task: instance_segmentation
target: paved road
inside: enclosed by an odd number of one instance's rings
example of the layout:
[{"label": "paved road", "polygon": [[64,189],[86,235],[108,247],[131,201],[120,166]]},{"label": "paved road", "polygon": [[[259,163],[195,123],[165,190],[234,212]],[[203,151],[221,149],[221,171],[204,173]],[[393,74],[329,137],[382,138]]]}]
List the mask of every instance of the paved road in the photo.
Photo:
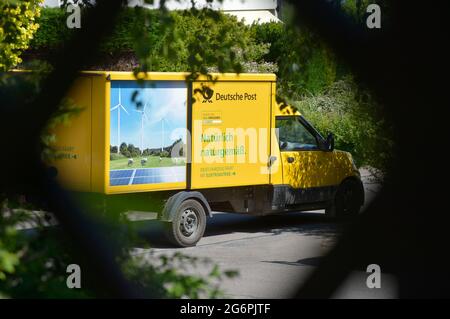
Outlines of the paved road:
[{"label": "paved road", "polygon": [[[147,237],[154,248],[153,252],[157,254],[172,254],[178,250],[190,256],[209,258],[223,269],[230,269],[237,270],[240,274],[238,278],[228,279],[223,281],[221,287],[227,298],[285,298],[291,296],[298,286],[320,262],[323,255],[333,246],[343,225],[330,222],[323,218],[323,211],[315,212],[293,213],[275,216],[259,217],[220,213],[215,213],[213,218],[209,219],[205,235],[196,247],[181,249],[170,248],[161,238],[163,233],[156,224],[152,226],[152,231],[146,232]],[[395,279],[386,274],[382,275],[382,289],[368,289],[365,285],[367,274],[363,272],[354,272],[339,290],[335,294],[334,298],[395,298]],[[371,180],[368,172],[363,170],[363,180],[365,184],[366,196],[369,202],[375,195],[379,185]],[[148,249],[136,248],[135,253],[145,257],[152,258]],[[204,274],[207,270],[203,267],[189,270],[197,274]]]}]

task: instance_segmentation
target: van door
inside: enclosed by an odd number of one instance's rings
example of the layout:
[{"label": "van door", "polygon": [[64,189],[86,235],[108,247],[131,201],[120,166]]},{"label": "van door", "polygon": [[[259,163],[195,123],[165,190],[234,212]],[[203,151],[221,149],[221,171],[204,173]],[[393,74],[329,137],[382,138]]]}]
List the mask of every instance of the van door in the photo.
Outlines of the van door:
[{"label": "van door", "polygon": [[283,184],[288,185],[294,189],[304,189],[321,188],[335,184],[335,176],[333,158],[333,152],[324,151],[320,150],[318,145],[320,137],[316,134],[312,130],[300,116],[276,116],[276,123],[277,133],[281,156],[283,173]]}]

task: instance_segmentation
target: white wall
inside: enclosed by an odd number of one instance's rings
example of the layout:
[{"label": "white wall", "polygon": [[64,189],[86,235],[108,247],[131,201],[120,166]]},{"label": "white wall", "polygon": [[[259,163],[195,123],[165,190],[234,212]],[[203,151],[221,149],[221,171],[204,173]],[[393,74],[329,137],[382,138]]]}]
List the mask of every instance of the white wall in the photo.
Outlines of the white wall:
[{"label": "white wall", "polygon": [[[214,9],[228,11],[255,10],[275,10],[277,7],[277,0],[223,0],[222,3],[218,1],[214,1],[210,6]],[[166,3],[166,7],[171,10],[187,9],[191,7],[191,0],[167,0]],[[207,1],[203,0],[196,0],[196,7],[199,8],[205,7],[207,5]],[[142,0],[130,0],[129,3],[130,6],[139,5],[143,5],[144,1]],[[153,5],[148,7],[155,8],[159,8],[160,2],[159,0],[155,0]]]},{"label": "white wall", "polygon": [[[225,13],[233,15],[240,19],[244,19],[244,22],[250,24],[258,21],[261,23],[272,21],[280,21],[277,16],[277,0],[223,0],[223,2],[215,1],[211,4],[207,4],[206,0],[196,0],[196,8],[202,8],[209,5],[212,9],[221,10]],[[166,0],[166,7],[170,10],[183,10],[191,8],[191,0]],[[45,0],[43,5],[50,7],[59,7],[62,1],[58,0]],[[128,2],[129,6],[143,6],[145,1],[141,0],[129,0]],[[160,8],[160,0],[155,0],[153,5],[146,5],[144,6],[152,9]]]},{"label": "white wall", "polygon": [[60,1],[58,0],[46,0],[43,2],[43,6],[50,7],[59,7],[60,5]]}]

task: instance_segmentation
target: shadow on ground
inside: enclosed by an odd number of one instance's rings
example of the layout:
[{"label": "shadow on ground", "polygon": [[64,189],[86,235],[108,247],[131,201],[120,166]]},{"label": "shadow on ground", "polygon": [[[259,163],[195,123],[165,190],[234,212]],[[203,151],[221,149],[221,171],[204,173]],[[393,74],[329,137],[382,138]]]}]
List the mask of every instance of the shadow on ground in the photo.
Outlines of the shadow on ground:
[{"label": "shadow on ground", "polygon": [[[217,213],[208,219],[204,237],[208,237],[231,234],[235,232],[252,234],[255,233],[264,233],[273,235],[277,235],[285,233],[298,233],[307,236],[318,236],[335,237],[340,233],[341,223],[331,222],[324,215],[319,213],[303,212],[296,212],[277,215],[265,216],[252,216],[235,214]],[[164,229],[165,223],[154,220],[150,221],[141,221],[133,223],[140,237],[153,248],[174,248],[166,239],[164,233]]]},{"label": "shadow on ground", "polygon": [[284,265],[297,266],[318,266],[323,258],[322,256],[318,256],[320,257],[316,257],[306,258],[300,259],[295,262],[281,261],[263,261],[261,262],[267,263],[280,264]]}]

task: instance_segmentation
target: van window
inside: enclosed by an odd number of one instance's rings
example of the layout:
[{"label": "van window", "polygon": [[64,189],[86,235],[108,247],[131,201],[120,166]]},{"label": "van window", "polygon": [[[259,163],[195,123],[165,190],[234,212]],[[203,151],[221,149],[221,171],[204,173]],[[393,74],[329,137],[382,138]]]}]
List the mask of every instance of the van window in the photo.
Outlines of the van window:
[{"label": "van window", "polygon": [[292,116],[288,117],[278,117],[276,120],[277,135],[280,149],[282,151],[313,150],[318,148],[317,143],[315,136],[308,131],[304,125],[300,122],[296,116]]}]

